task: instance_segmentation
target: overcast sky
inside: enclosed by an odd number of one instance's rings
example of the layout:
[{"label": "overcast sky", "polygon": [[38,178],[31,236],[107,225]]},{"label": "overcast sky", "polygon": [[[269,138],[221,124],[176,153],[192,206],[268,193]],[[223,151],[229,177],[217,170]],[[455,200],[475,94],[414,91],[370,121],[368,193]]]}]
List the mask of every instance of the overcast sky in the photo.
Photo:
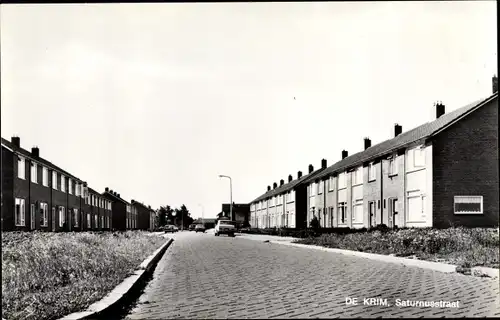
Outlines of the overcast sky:
[{"label": "overcast sky", "polygon": [[428,2],[218,3],[59,5],[1,5],[1,135],[8,140],[14,134],[19,135],[24,149],[39,146],[41,156],[88,182],[98,192],[109,186],[127,200],[134,199],[153,206],[186,204],[195,217],[201,216],[201,203],[205,207],[205,217],[214,217],[221,209],[221,202],[229,202],[229,181],[218,179],[219,173],[233,177],[233,201],[247,203],[265,192],[267,186],[301,170],[305,173],[309,164],[319,167],[322,158],[326,158],[329,166],[340,159],[342,148],[352,154],[363,149],[363,137],[370,136],[373,145],[393,136],[393,123],[402,124],[404,132],[434,118],[433,102],[442,100],[448,112],[491,94],[491,78],[497,71],[497,44],[496,1],[468,2]]}]

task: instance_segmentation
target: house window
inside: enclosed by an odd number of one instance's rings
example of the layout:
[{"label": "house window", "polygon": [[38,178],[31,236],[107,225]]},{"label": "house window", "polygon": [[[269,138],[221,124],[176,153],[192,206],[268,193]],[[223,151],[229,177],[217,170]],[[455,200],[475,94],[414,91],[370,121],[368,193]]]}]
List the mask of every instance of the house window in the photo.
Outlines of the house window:
[{"label": "house window", "polygon": [[315,196],[316,187],[316,183],[312,183],[310,186],[310,194],[311,198],[313,196]]},{"label": "house window", "polygon": [[376,167],[374,163],[370,163],[368,167],[368,169],[369,181],[373,181],[376,180]]},{"label": "house window", "polygon": [[322,194],[323,193],[324,185],[324,181],[320,181],[318,184],[318,194]]},{"label": "house window", "polygon": [[353,205],[353,210],[352,221],[358,223],[362,223],[363,221],[363,200],[356,200]]},{"label": "house window", "polygon": [[38,183],[37,176],[37,163],[32,162],[31,165],[31,182],[36,183]]},{"label": "house window", "polygon": [[334,177],[332,176],[330,176],[328,181],[329,181],[328,183],[329,187],[329,191],[333,191],[334,189]]},{"label": "house window", "polygon": [[15,200],[15,225],[18,226],[25,226],[25,199],[17,198]]},{"label": "house window", "polygon": [[61,189],[59,189],[63,192],[66,192],[65,183],[66,183],[65,176],[63,175],[61,175]]},{"label": "house window", "polygon": [[48,226],[48,204],[46,203],[40,203],[40,225],[44,227]]},{"label": "house window", "polygon": [[104,224],[104,216],[101,215],[101,227],[105,227]]},{"label": "house window", "polygon": [[338,189],[341,189],[346,188],[346,174],[347,173],[343,172],[338,175]]},{"label": "house window", "polygon": [[62,206],[60,206],[59,209],[59,227],[63,227],[66,221],[65,210],[66,209]]},{"label": "house window", "polygon": [[421,167],[425,166],[425,148],[423,147],[418,147],[413,150],[413,155],[414,167]]},{"label": "house window", "polygon": [[483,196],[454,196],[454,214],[483,214]]},{"label": "house window", "polygon": [[57,186],[58,182],[57,184],[57,173],[56,171],[52,171],[52,188],[56,190],[58,189]]},{"label": "house window", "polygon": [[87,228],[89,228],[90,230],[91,226],[91,214],[89,213],[87,213]]},{"label": "house window", "polygon": [[80,195],[80,185],[79,183],[75,183],[75,196],[79,197]]},{"label": "house window", "polygon": [[425,214],[425,195],[420,192],[422,191],[417,190],[415,191],[409,191],[407,194],[408,218],[409,222],[420,222],[424,220]]},{"label": "house window", "polygon": [[363,167],[358,167],[353,173],[353,185],[363,184]]},{"label": "house window", "polygon": [[43,186],[48,186],[48,168],[44,167],[42,167],[42,182]]},{"label": "house window", "polygon": [[18,178],[23,179],[25,179],[25,171],[26,173],[25,166],[25,158],[18,156]]},{"label": "house window", "polygon": [[347,211],[346,213],[347,206],[346,202],[340,202],[338,205],[338,218],[339,224],[345,224],[346,222],[346,217]]},{"label": "house window", "polygon": [[389,160],[389,174],[390,176],[399,174],[398,173],[398,158],[396,155]]},{"label": "house window", "polygon": [[94,227],[96,228],[100,227],[98,225],[98,216],[99,215],[95,214],[94,219]]},{"label": "house window", "polygon": [[70,178],[68,178],[68,192],[69,194],[73,194],[72,185],[72,179]]}]

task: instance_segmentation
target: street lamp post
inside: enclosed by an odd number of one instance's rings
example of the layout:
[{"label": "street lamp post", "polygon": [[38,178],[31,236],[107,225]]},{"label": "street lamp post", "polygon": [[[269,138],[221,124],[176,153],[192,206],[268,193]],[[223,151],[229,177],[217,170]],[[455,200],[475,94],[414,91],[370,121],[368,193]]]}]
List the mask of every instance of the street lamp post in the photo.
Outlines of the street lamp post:
[{"label": "street lamp post", "polygon": [[228,178],[230,182],[230,219],[233,220],[232,209],[233,204],[232,199],[232,180],[230,176],[224,175],[219,175],[219,178]]},{"label": "street lamp post", "polygon": [[202,223],[204,226],[204,206],[201,204],[197,204],[201,207],[202,211]]}]

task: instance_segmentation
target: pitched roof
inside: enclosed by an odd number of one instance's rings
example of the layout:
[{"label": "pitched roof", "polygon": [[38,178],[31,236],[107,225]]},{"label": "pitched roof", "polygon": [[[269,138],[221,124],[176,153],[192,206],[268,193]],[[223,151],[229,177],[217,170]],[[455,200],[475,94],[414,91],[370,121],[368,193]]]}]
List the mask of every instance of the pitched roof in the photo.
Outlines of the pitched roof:
[{"label": "pitched roof", "polygon": [[104,195],[105,195],[113,199],[113,200],[117,200],[122,202],[126,204],[130,204],[130,203],[120,197],[118,197],[118,196],[111,193],[107,191],[106,191],[101,194]]},{"label": "pitched roof", "polygon": [[41,157],[33,157],[31,153],[21,147],[15,147],[12,143],[12,142],[2,137],[1,140],[1,144],[13,151],[17,152],[30,159],[40,163],[50,168],[60,172],[66,176],[79,181],[84,182],[83,180],[71,174],[57,166],[47,160],[46,160]]},{"label": "pitched roof", "polygon": [[479,100],[446,114],[431,122],[426,123],[406,132],[402,133],[396,137],[382,142],[365,150],[352,155],[332,165],[315,178],[322,178],[345,170],[351,167],[360,165],[365,162],[370,161],[389,153],[399,150],[407,145],[432,136],[457,120],[498,97],[498,93],[487,98]]},{"label": "pitched roof", "polygon": [[305,175],[300,178],[294,180],[276,188],[269,191],[260,196],[251,202],[252,203],[260,201],[289,191],[293,189],[303,183],[308,179],[311,179],[315,177],[321,173],[326,169],[322,168],[321,168],[309,174]]}]

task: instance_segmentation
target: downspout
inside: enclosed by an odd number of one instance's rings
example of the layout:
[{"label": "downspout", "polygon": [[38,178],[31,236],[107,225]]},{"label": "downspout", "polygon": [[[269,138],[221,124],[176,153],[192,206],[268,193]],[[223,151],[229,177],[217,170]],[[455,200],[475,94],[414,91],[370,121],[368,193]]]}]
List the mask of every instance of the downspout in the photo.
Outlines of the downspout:
[{"label": "downspout", "polygon": [[381,172],[380,185],[381,205],[381,209],[380,224],[383,224],[383,213],[385,208],[385,204],[383,194],[383,190],[384,168],[384,163],[383,158],[380,162],[380,168],[381,166],[380,174]]}]

